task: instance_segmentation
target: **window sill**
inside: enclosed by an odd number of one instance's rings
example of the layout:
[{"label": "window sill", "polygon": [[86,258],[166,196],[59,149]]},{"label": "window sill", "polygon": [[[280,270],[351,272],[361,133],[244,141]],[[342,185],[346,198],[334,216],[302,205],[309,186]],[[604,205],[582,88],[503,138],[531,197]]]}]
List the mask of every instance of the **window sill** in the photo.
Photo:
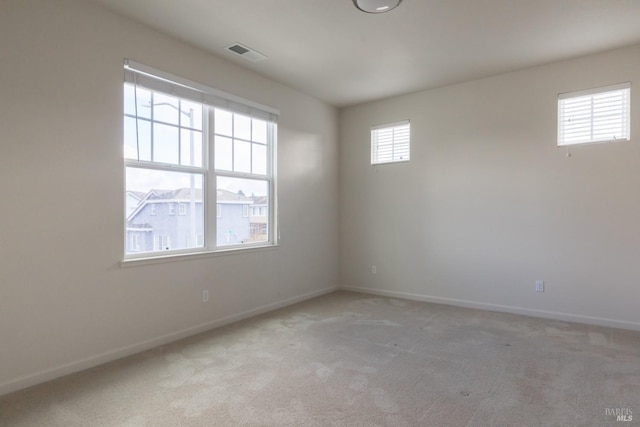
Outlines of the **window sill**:
[{"label": "window sill", "polygon": [[585,146],[602,144],[606,144],[620,142],[629,142],[632,140],[629,138],[622,138],[620,139],[612,139],[593,141],[575,142],[569,143],[557,144],[557,147],[562,148],[574,147],[579,146]]},{"label": "window sill", "polygon": [[170,262],[183,261],[221,256],[234,255],[245,253],[251,253],[278,249],[280,245],[276,244],[274,245],[270,245],[247,247],[237,247],[225,249],[220,249],[213,251],[207,251],[188,253],[184,253],[164,255],[160,255],[138,258],[134,258],[122,260],[120,264],[121,268],[133,267],[137,266],[155,264]]}]

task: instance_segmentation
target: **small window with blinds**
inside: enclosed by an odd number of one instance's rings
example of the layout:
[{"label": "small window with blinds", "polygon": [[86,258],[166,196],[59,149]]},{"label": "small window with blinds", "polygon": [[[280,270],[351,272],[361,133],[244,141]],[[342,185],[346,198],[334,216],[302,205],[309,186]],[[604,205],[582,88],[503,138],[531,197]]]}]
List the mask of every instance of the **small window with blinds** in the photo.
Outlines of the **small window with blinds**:
[{"label": "small window with blinds", "polygon": [[410,122],[407,120],[402,122],[375,126],[371,127],[371,164],[379,164],[401,162],[405,162],[410,160]]},{"label": "small window with blinds", "polygon": [[599,142],[607,142],[619,140],[629,140],[630,134],[630,82],[621,84],[582,91],[560,94],[558,98],[558,145],[563,146]]}]

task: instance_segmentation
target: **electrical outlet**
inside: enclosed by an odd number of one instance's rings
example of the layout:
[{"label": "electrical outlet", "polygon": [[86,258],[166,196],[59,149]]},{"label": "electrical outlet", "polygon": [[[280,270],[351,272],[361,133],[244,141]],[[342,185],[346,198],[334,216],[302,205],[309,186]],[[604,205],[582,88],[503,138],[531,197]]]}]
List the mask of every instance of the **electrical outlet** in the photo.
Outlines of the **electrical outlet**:
[{"label": "electrical outlet", "polygon": [[202,293],[202,302],[205,303],[209,301],[209,290],[203,290]]},{"label": "electrical outlet", "polygon": [[536,292],[544,292],[544,281],[540,280],[536,280],[535,285]]},{"label": "electrical outlet", "polygon": [[371,273],[372,275],[376,275],[377,273],[377,269],[376,265],[372,265],[371,268]]}]

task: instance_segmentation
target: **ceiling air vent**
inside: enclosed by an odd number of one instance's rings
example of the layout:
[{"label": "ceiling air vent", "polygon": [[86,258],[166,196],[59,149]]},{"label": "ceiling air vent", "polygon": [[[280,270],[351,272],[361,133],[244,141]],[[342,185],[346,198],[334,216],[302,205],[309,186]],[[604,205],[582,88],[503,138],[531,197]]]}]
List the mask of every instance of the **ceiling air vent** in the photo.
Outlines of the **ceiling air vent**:
[{"label": "ceiling air vent", "polygon": [[226,48],[226,49],[248,60],[253,62],[257,62],[266,58],[266,56],[245,45],[238,43],[236,43]]}]

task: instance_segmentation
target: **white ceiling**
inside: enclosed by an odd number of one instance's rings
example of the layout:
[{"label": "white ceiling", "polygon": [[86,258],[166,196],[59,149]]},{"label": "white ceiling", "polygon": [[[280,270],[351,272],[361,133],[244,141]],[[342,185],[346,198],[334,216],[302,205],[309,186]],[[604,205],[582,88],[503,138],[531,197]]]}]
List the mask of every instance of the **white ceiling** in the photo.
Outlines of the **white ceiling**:
[{"label": "white ceiling", "polygon": [[[640,42],[640,0],[404,0],[400,7],[386,14],[366,14],[357,10],[349,0],[93,0],[123,15],[323,100],[338,107],[479,78]],[[266,60],[252,63],[224,49],[235,42],[240,42],[266,55]]]}]

